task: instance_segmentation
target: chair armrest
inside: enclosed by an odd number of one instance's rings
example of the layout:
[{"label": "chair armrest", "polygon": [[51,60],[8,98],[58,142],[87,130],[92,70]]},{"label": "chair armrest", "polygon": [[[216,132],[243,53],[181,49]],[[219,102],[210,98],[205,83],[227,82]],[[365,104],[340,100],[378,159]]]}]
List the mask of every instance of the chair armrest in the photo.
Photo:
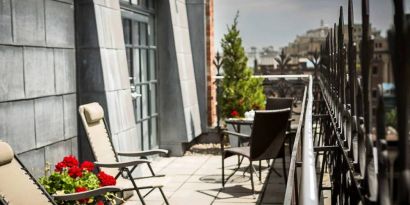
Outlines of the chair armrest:
[{"label": "chair armrest", "polygon": [[110,163],[106,162],[94,162],[95,166],[99,167],[112,168],[122,168],[130,166],[134,166],[140,164],[146,163],[149,164],[150,162],[149,160],[139,159],[141,160],[137,160],[122,162],[114,162]]},{"label": "chair armrest", "polygon": [[292,114],[299,115],[302,113],[300,112],[292,111]]},{"label": "chair armrest", "polygon": [[135,152],[118,152],[117,154],[120,156],[137,157],[144,156],[148,156],[158,154],[168,155],[169,151],[164,149],[154,149],[152,150],[143,151]]},{"label": "chair armrest", "polygon": [[57,200],[68,201],[73,201],[88,198],[95,196],[100,196],[105,194],[108,192],[119,192],[122,190],[121,189],[115,186],[104,186],[106,187],[101,187],[97,189],[93,190],[86,191],[82,192],[66,194],[58,194],[52,195],[53,198]]},{"label": "chair armrest", "polygon": [[248,139],[250,138],[250,136],[242,133],[240,133],[229,131],[223,131],[224,134],[232,135],[238,137]]},{"label": "chair armrest", "polygon": [[286,131],[285,134],[285,135],[289,136],[287,135],[295,135],[296,133],[296,131]]}]

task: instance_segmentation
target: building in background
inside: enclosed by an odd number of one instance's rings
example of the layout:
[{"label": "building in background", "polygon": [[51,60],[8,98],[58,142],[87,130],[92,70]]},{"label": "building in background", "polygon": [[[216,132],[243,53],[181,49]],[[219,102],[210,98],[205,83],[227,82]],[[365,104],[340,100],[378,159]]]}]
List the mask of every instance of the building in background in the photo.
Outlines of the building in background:
[{"label": "building in background", "polygon": [[250,51],[247,52],[248,62],[248,66],[252,68],[255,75],[266,74],[264,75],[272,74],[277,67],[278,63],[274,60],[279,54],[279,52],[275,50],[273,46],[266,46],[268,47],[263,47],[260,49],[253,47],[250,48]]},{"label": "building in background", "polygon": [[[308,68],[312,67],[308,59],[311,54],[315,52],[319,52],[321,44],[326,41],[326,37],[331,28],[326,26],[321,21],[321,26],[318,28],[309,30],[304,34],[296,37],[294,41],[288,44],[288,46],[284,48],[286,54],[291,57],[290,65],[288,66],[292,67],[289,72],[298,68],[302,70],[303,73],[313,73]],[[371,37],[373,41],[373,58],[370,65],[371,71],[371,83],[373,107],[373,113],[375,113],[376,109],[379,85],[383,83],[392,83],[393,81],[392,67],[387,39],[381,35],[381,31],[371,27]],[[357,51],[356,62],[356,66],[360,75],[360,41],[362,38],[362,24],[353,24],[353,41],[355,42]],[[348,26],[344,25],[343,29],[344,35],[344,42],[348,43]]]},{"label": "building in background", "polygon": [[208,130],[208,103],[212,103],[209,85],[212,75],[211,56],[213,56],[213,17],[213,0],[163,0],[120,0],[100,1],[46,0],[42,1],[24,0],[2,1],[0,13],[0,104],[0,139],[9,143],[36,177],[43,175],[46,164],[54,164],[64,156],[70,154],[77,155],[82,159],[90,159],[89,147],[84,137],[82,125],[78,121],[78,105],[95,101],[100,103],[105,111],[115,148],[120,151],[134,151],[159,147],[171,150],[171,155],[181,155],[184,150],[184,145]]},{"label": "building in background", "polygon": [[286,54],[291,57],[291,64],[299,64],[299,60],[300,58],[304,58],[306,59],[311,53],[320,51],[320,47],[325,40],[327,35],[329,31],[329,27],[325,26],[322,20],[319,28],[317,28],[306,31],[306,33],[302,35],[298,35],[293,42],[290,42],[287,46],[283,48]]}]

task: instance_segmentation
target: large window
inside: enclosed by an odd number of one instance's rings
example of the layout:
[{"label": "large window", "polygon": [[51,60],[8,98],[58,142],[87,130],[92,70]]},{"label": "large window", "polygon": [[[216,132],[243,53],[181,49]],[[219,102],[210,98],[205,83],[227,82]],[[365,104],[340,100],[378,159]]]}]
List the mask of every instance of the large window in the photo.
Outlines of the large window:
[{"label": "large window", "polygon": [[152,0],[130,0],[122,1],[122,19],[124,34],[124,38],[131,86],[133,94],[133,98],[134,110],[138,132],[138,137],[141,141],[141,145],[143,150],[157,147],[157,124],[158,120],[157,105],[157,83],[156,60],[155,25],[155,13],[149,11],[154,9],[154,5]]}]

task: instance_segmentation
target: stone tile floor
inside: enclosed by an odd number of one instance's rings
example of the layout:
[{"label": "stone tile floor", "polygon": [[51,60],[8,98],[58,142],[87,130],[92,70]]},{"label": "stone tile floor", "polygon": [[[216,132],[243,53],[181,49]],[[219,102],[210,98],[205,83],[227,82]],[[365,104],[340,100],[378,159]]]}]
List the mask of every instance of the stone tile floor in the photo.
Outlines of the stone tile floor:
[{"label": "stone tile floor", "polygon": [[[156,159],[152,165],[157,174],[166,174],[166,176],[161,182],[164,186],[164,191],[171,205],[188,205],[192,204],[199,205],[225,205],[270,204],[282,204],[285,190],[284,178],[272,172],[267,180],[268,167],[266,162],[262,162],[262,182],[259,181],[257,177],[254,177],[256,194],[252,195],[249,171],[243,175],[245,168],[241,168],[228,182],[223,189],[221,183],[221,156],[209,155],[193,155],[190,156],[163,158]],[[153,190],[145,199],[147,205],[151,205],[164,204],[161,196],[158,190]],[[226,167],[225,168],[226,176],[233,172],[236,167],[237,157],[231,157],[225,160]],[[137,205],[141,203],[135,194],[133,197],[127,200],[126,205]],[[282,164],[281,159],[277,159],[274,166],[277,171],[282,174]],[[246,159],[241,167],[249,165]],[[258,163],[254,161],[254,166],[258,171]],[[261,193],[265,190],[264,194]]]}]

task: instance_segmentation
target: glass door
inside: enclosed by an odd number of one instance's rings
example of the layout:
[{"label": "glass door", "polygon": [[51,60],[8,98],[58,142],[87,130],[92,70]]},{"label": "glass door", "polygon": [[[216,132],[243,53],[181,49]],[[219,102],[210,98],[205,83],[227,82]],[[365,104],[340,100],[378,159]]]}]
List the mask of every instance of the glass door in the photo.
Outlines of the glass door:
[{"label": "glass door", "polygon": [[157,84],[156,61],[155,27],[155,17],[153,13],[135,12],[128,10],[122,10],[122,20],[123,26],[127,60],[130,77],[131,89],[133,100],[135,117],[137,126],[138,136],[141,141],[141,149],[145,150],[158,147],[157,138],[157,124],[158,120],[157,105]]}]

